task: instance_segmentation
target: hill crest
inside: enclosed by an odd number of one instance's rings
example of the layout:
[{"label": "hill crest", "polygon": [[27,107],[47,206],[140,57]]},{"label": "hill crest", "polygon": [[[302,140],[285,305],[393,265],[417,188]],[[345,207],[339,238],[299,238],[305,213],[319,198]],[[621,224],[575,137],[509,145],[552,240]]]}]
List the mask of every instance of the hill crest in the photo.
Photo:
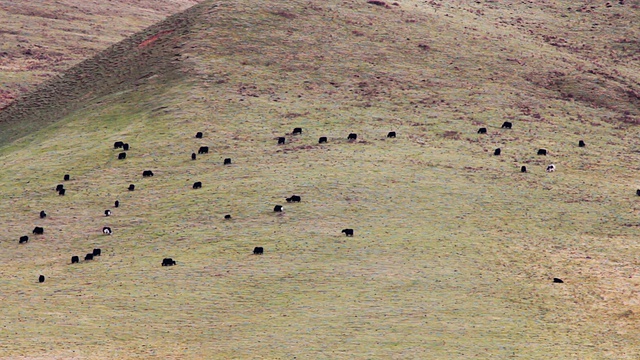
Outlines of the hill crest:
[{"label": "hill crest", "polygon": [[0,33],[4,34],[0,47],[0,76],[3,80],[0,86],[0,108],[7,106],[11,101],[32,90],[39,84],[48,79],[59,74],[80,61],[94,55],[108,46],[162,19],[168,15],[181,11],[197,3],[195,0],[169,0],[147,1],[113,0],[108,2],[68,0],[52,2],[41,2],[37,4],[18,1],[6,1],[0,4],[0,16],[4,20],[0,25]]},{"label": "hill crest", "polygon": [[[361,1],[239,1],[202,3],[115,45],[1,112],[0,222],[8,225],[0,254],[7,331],[0,334],[7,356],[47,356],[95,358],[120,351],[118,357],[265,358],[505,358],[627,357],[637,353],[635,315],[640,309],[636,299],[637,177],[637,83],[632,42],[619,42],[638,30],[629,26],[638,11],[633,4],[579,8],[572,2],[400,2],[386,7]],[[70,265],[68,257],[101,247],[103,254],[96,261]],[[42,224],[46,232],[19,246],[17,239]],[[71,175],[64,197],[52,191],[65,173]],[[115,140],[130,143],[126,158],[119,161]],[[162,258],[174,258],[177,266],[161,267]],[[284,203],[293,193],[302,197],[301,203]],[[45,287],[34,282],[38,274],[46,275]],[[203,145],[211,151],[190,158]],[[114,229],[109,237],[101,233],[103,225]],[[263,247],[264,255],[252,255],[253,247]],[[274,214],[274,205],[284,205],[286,211]],[[513,129],[500,129],[505,120],[513,123]],[[50,215],[44,220],[37,218],[42,209]],[[354,228],[353,238],[340,233]],[[557,171],[544,172],[551,162]]]}]

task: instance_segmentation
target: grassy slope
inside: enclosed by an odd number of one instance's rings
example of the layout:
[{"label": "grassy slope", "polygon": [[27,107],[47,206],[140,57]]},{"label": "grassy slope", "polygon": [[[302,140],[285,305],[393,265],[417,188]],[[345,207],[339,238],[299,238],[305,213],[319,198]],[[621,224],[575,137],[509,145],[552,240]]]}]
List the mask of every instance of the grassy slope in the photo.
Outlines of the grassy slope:
[{"label": "grassy slope", "polygon": [[87,1],[69,0],[42,2],[35,4],[31,2],[2,0],[0,4],[0,33],[2,37],[0,41],[0,108],[6,106],[14,99],[32,90],[45,80],[59,74],[80,61],[94,55],[112,44],[172,14],[198,3],[194,0],[171,0],[135,1],[129,0],[101,1],[91,0]]},{"label": "grassy slope", "polygon": [[[637,61],[619,52],[608,54],[612,39],[630,35],[626,22],[638,13],[632,5],[583,12],[565,11],[570,2],[513,5],[453,3],[450,7],[409,2],[387,9],[358,2],[206,2],[109,50],[122,55],[128,70],[83,72],[98,67],[109,55],[81,64],[64,83],[76,92],[49,102],[46,90],[0,113],[4,146],[0,151],[1,222],[7,224],[0,263],[5,323],[0,334],[0,354],[8,356],[103,358],[471,358],[634,358],[637,351],[637,234],[635,117],[639,112],[632,93],[638,90]],[[578,47],[590,37],[588,18],[600,23],[606,18],[615,25],[597,34],[588,52]],[[89,251],[98,245],[104,254],[98,261],[69,266],[69,256]],[[285,204],[286,212],[277,216],[270,210],[292,193],[303,195],[302,204]],[[111,144],[123,139],[133,146],[126,161],[118,161]],[[46,234],[18,247],[16,238],[43,224]],[[277,147],[274,140],[298,125],[306,132]],[[71,174],[67,196],[59,197],[52,190],[66,172]],[[145,48],[137,46],[154,33],[176,29]],[[193,163],[188,156],[202,144],[213,150]],[[543,35],[562,37],[575,48],[551,45]],[[117,198],[123,204],[110,219],[101,214]],[[158,266],[166,255],[179,261],[173,269]],[[345,226],[356,229],[353,239],[339,236]],[[263,257],[250,256],[253,246],[265,246]],[[515,122],[512,131],[498,129],[504,119]],[[344,141],[349,131],[360,135],[357,144]],[[540,146],[550,150],[546,159],[534,155]],[[115,229],[111,237],[99,233],[105,224]],[[479,126],[489,126],[488,136],[474,134]],[[329,145],[316,145],[318,136],[329,136]],[[556,163],[558,172],[544,173],[546,164]],[[154,170],[155,178],[141,179],[144,169]],[[396,140],[383,138],[390,129],[399,132]],[[190,190],[193,181],[203,181],[203,190]],[[43,208],[51,215],[45,221],[36,218]],[[35,283],[38,273],[49,277],[43,285]],[[234,166],[222,167],[224,157],[232,157]],[[501,157],[490,156],[496,146],[504,149]],[[205,140],[193,139],[195,131],[205,131]],[[551,284],[553,276],[565,279],[565,285]],[[517,172],[523,163],[531,169],[527,175]],[[135,192],[125,191],[129,182],[138,185]],[[587,141],[587,148],[577,148],[579,138]],[[228,223],[221,219],[228,212],[235,218]]]}]

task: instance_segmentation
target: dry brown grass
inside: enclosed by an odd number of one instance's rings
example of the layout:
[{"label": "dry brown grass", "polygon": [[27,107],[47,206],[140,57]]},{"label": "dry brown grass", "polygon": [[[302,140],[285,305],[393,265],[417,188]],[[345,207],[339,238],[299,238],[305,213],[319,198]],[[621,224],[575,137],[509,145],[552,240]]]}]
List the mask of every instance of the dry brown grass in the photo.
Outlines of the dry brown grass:
[{"label": "dry brown grass", "polygon": [[137,1],[127,0],[101,1],[91,0],[87,1],[67,0],[48,2],[8,1],[0,1],[0,32],[2,39],[0,46],[0,76],[3,80],[0,84],[0,109],[21,95],[32,90],[44,81],[59,74],[80,61],[92,56],[116,42],[161,20],[167,16],[183,10],[197,3],[197,0],[171,0]]},{"label": "dry brown grass", "polygon": [[[7,224],[0,254],[4,327],[0,335],[0,352],[4,357],[155,358],[524,358],[634,359],[637,353],[638,229],[638,130],[635,124],[638,61],[621,38],[635,37],[636,4],[582,8],[582,3],[559,1],[513,4],[502,2],[400,2],[387,8],[362,1],[290,2],[207,2],[115,46],[101,56],[72,69],[68,76],[29,98],[1,112],[0,223]],[[105,255],[93,263],[68,264],[70,255],[83,254],[98,245]],[[126,161],[118,162],[112,143],[123,139],[133,146]],[[67,197],[56,196],[52,189],[66,172],[72,175]],[[275,215],[272,207],[294,193],[303,196],[301,204],[285,204],[285,214]],[[20,246],[16,240],[41,223],[46,234]],[[300,125],[302,136],[287,136],[287,145],[277,147],[275,139]],[[110,219],[102,215],[117,197],[123,204]],[[188,156],[202,144],[212,149],[194,162]],[[162,268],[160,260],[172,256],[179,266]],[[340,229],[355,228],[354,238],[341,237]],[[251,256],[253,246],[265,246],[264,256]],[[105,224],[115,229],[112,237],[99,234]],[[498,128],[505,119],[515,124],[511,131]],[[36,216],[42,208],[51,216],[42,222]],[[358,143],[345,140],[349,132],[358,133]],[[156,174],[151,180],[140,177],[147,168]],[[191,190],[193,181],[203,181],[203,190]],[[537,148],[549,149],[549,156],[535,156]],[[555,173],[543,172],[549,162],[557,165]],[[195,131],[205,131],[205,140],[194,140]],[[49,279],[42,285],[35,281],[41,272]],[[396,139],[384,138],[390,129],[399,133]],[[328,144],[317,145],[318,136],[328,136]],[[591,31],[594,22],[613,24]],[[233,158],[233,166],[220,165],[225,157]],[[495,147],[502,147],[502,156],[490,156]],[[486,135],[475,134],[480,125],[489,129]],[[134,193],[125,190],[129,182],[138,185]],[[565,284],[552,284],[553,276],[565,279]],[[522,164],[531,172],[518,173]],[[576,147],[581,138],[588,147]]]}]

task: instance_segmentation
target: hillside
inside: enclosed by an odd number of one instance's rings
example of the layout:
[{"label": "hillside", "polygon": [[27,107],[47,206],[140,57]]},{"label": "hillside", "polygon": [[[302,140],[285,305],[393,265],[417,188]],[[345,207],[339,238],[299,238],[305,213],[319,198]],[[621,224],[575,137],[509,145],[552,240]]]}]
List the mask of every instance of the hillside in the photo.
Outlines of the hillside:
[{"label": "hillside", "polygon": [[[4,321],[0,339],[0,358],[120,359],[133,358],[217,359],[243,358],[590,359],[635,359],[638,352],[638,225],[638,131],[640,82],[636,19],[640,14],[638,0],[586,6],[576,1],[454,2],[278,1],[206,1],[133,35],[75,66],[0,112],[0,222],[6,225],[0,246],[0,273]],[[71,255],[83,256],[94,248],[103,249],[98,259],[70,264]],[[131,144],[125,160],[117,160],[116,140]],[[209,146],[210,152],[191,159],[200,146]],[[68,190],[63,197],[53,191],[60,182]],[[160,266],[166,256],[175,259],[177,266]],[[302,196],[301,203],[285,203],[293,193]],[[44,226],[45,235],[31,235],[34,226]],[[255,246],[264,246],[264,255],[251,255]],[[355,229],[353,238],[340,233],[345,227]],[[101,233],[104,225],[113,228],[112,236]],[[277,203],[286,207],[283,213],[272,212]],[[500,129],[505,120],[513,123],[513,129]],[[142,178],[143,170],[153,170],[154,177]],[[278,136],[286,136],[286,145],[276,145]],[[348,133],[357,133],[357,141],[346,141]],[[303,129],[302,135],[290,135],[295,126]],[[548,156],[535,155],[540,147],[548,150]],[[30,242],[17,244],[27,234]]]},{"label": "hillside", "polygon": [[21,95],[32,90],[44,81],[59,74],[80,61],[96,54],[107,47],[163,19],[167,16],[181,11],[197,3],[197,0],[128,0],[90,1],[69,0],[32,2],[1,0],[0,8],[0,70],[0,109]]}]

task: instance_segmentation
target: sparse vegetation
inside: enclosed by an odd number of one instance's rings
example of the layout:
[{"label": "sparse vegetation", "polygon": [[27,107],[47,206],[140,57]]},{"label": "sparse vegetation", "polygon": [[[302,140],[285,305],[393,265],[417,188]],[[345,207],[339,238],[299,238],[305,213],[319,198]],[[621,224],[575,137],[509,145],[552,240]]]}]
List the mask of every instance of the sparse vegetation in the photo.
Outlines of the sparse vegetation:
[{"label": "sparse vegetation", "polygon": [[88,57],[92,56],[112,44],[163,19],[167,16],[185,9],[197,3],[197,0],[121,0],[99,1],[60,0],[55,2],[5,1],[0,2],[0,37],[0,109],[8,105],[11,101],[32,90],[44,81],[56,76],[73,65]]},{"label": "sparse vegetation", "polygon": [[[639,346],[636,340],[638,236],[637,123],[638,61],[619,39],[635,39],[639,28],[630,25],[640,14],[635,2],[587,7],[569,0],[539,3],[402,1],[387,8],[362,1],[238,1],[205,2],[148,29],[83,62],[0,113],[0,222],[5,225],[0,255],[3,314],[0,353],[5,358],[358,358],[540,358],[635,358]],[[103,252],[96,260],[70,265],[70,257],[96,248]],[[35,226],[44,226],[45,233],[19,245],[17,241]],[[115,140],[131,144],[126,160],[118,161]],[[64,173],[71,174],[65,197],[54,192]],[[272,210],[294,193],[303,197],[301,203],[286,203],[282,214]],[[305,129],[279,146],[275,140],[296,127]],[[201,146],[209,146],[210,153],[189,157]],[[165,257],[177,262],[175,266],[160,266]],[[340,233],[345,228],[355,229],[353,238]],[[103,225],[113,228],[113,235],[102,235]],[[540,147],[549,150],[547,157],[535,155]],[[263,246],[264,254],[254,257],[253,248]],[[513,129],[500,129],[503,121],[513,122]],[[142,170],[153,170],[154,177],[142,178]],[[358,133],[357,141],[347,142],[348,133]],[[222,166],[224,157],[233,159],[232,166]],[[544,172],[553,162],[556,172]]]}]

